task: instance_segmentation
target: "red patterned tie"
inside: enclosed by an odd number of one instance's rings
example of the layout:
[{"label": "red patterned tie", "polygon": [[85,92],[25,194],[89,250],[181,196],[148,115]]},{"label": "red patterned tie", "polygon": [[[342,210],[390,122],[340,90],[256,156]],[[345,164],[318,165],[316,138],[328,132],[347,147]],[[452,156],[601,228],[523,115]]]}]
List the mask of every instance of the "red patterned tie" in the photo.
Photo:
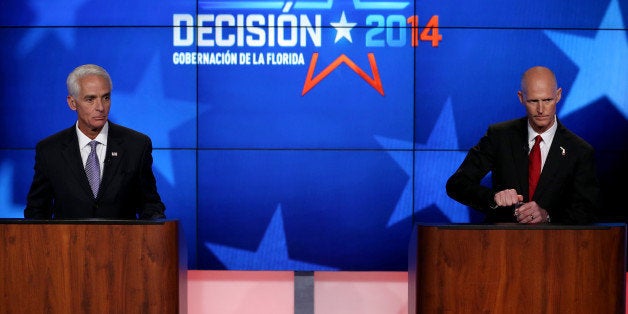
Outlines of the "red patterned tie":
[{"label": "red patterned tie", "polygon": [[541,161],[540,142],[542,141],[542,137],[538,134],[535,138],[535,142],[533,146],[529,155],[529,201],[533,200],[533,196],[540,176],[541,170]]}]

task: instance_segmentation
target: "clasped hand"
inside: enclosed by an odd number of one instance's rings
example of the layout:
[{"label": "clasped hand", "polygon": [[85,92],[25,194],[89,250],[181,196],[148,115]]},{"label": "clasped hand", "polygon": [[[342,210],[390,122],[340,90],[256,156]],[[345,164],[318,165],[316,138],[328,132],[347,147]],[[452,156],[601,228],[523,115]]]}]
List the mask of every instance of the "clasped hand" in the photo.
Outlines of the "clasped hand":
[{"label": "clasped hand", "polygon": [[542,223],[547,222],[548,214],[546,210],[542,208],[534,201],[523,203],[523,196],[517,193],[515,189],[506,189],[495,194],[494,199],[495,202],[498,206],[503,207],[515,206],[514,215],[519,223],[529,224]]}]

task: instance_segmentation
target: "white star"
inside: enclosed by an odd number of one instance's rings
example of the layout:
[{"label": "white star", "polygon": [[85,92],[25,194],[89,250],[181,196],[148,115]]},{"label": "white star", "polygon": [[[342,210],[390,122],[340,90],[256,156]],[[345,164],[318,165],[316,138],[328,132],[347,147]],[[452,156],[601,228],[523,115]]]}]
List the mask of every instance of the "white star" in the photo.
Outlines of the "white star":
[{"label": "white star", "polygon": [[351,32],[350,34],[351,29],[358,23],[348,23],[346,19],[345,12],[343,11],[339,22],[334,22],[330,23],[336,30],[337,31],[334,43],[337,43],[340,39],[344,37],[345,38],[350,42],[352,43]]},{"label": "white star", "polygon": [[578,65],[579,71],[560,111],[558,116],[563,117],[583,108],[605,95],[628,120],[628,92],[625,87],[628,80],[628,45],[625,32],[615,28],[624,28],[620,9],[617,0],[612,0],[609,6],[599,28],[604,30],[599,30],[594,38],[572,35],[554,31],[546,31],[547,36],[569,56],[572,61]]},{"label": "white star", "polygon": [[242,250],[208,242],[206,245],[221,261],[229,270],[247,269],[251,268],[269,270],[337,270],[334,268],[293,260],[289,256],[281,212],[281,204],[278,204],[275,212],[259,245],[256,252]]},{"label": "white star", "polygon": [[[455,151],[450,151],[458,148],[456,131],[451,100],[448,99],[438,119],[426,144],[417,144],[415,148],[419,150],[432,150],[433,152],[423,151],[416,153],[415,162],[415,201],[416,213],[433,205],[437,206],[449,222],[469,222],[469,208],[449,198],[446,193],[445,184],[450,175],[455,171],[467,153]],[[412,215],[412,180],[408,178],[408,182],[389,220],[388,227]],[[412,153],[401,151],[388,152],[411,179],[412,173]],[[412,146],[409,142],[376,136],[377,141],[384,147],[389,149]],[[448,151],[433,151],[440,149]],[[433,217],[437,220],[442,217]]]}]

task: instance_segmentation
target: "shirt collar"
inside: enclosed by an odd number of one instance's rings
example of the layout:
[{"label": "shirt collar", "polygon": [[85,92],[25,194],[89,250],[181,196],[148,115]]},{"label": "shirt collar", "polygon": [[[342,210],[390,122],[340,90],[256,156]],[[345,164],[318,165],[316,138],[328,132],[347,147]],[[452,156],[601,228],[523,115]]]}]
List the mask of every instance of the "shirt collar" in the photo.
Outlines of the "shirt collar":
[{"label": "shirt collar", "polygon": [[[82,148],[89,144],[92,140],[83,133],[82,133],[78,127],[78,120],[75,125],[75,129],[78,137],[79,147],[80,148]],[[106,146],[107,145],[108,131],[109,127],[108,120],[101,131],[94,140]]]},{"label": "shirt collar", "polygon": [[527,123],[528,137],[528,141],[530,142],[534,142],[535,138],[537,135],[541,135],[543,142],[548,143],[552,140],[556,132],[557,128],[558,121],[556,116],[554,116],[554,122],[552,126],[546,131],[540,134],[536,133],[531,127],[529,122]]}]

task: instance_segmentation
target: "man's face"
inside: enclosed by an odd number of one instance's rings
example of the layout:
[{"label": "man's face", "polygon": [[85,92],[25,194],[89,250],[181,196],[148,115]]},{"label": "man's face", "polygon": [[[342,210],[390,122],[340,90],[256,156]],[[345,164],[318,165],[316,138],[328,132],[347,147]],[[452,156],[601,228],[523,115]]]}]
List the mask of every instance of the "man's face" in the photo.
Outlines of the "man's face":
[{"label": "man's face", "polygon": [[526,108],[528,119],[531,126],[537,133],[541,133],[549,129],[554,124],[557,103],[560,101],[562,92],[560,88],[556,89],[555,83],[550,79],[536,77],[528,80],[525,90],[519,92],[518,94],[520,101]]},{"label": "man's face", "polygon": [[93,134],[97,135],[104,126],[107,121],[111,103],[110,97],[111,95],[111,87],[107,79],[97,75],[90,75],[79,79],[80,93],[75,97],[71,95],[67,97],[68,104],[72,110],[76,111],[78,116],[78,126],[81,131],[87,135]]}]

